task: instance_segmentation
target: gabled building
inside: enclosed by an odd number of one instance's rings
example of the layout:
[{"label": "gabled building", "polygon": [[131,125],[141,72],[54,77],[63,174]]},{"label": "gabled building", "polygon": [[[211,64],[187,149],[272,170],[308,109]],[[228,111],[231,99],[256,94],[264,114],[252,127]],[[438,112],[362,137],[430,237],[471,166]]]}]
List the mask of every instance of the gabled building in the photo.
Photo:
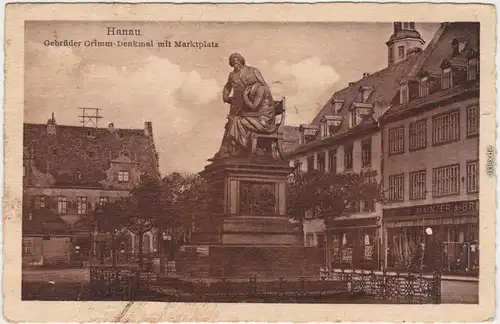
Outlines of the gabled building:
[{"label": "gabled building", "polygon": [[480,123],[479,92],[479,23],[443,23],[427,47],[418,58],[413,68],[401,80],[395,102],[379,121],[382,129],[383,181],[389,200],[383,214],[385,267],[395,269],[434,269],[438,267],[447,272],[478,273],[479,251],[479,127]]},{"label": "gabled building", "polygon": [[[359,80],[352,82],[345,88],[336,92],[309,124],[301,125],[299,145],[293,152],[289,153],[289,158],[294,166],[304,171],[316,169],[325,172],[354,172],[377,171],[377,181],[382,181],[381,169],[382,155],[381,147],[382,143],[379,119],[393,104],[398,98],[401,78],[409,74],[421,54],[421,47],[424,43],[415,27],[414,23],[394,23],[394,33],[387,44],[388,56],[388,67],[374,73],[365,73]],[[334,267],[378,268],[381,263],[381,223],[382,211],[381,206],[373,201],[360,201],[353,206],[349,216],[339,217],[332,228],[326,229],[323,221],[315,218],[312,212],[307,215],[310,219],[304,223],[304,238],[306,246],[327,246],[329,253],[329,264]],[[325,242],[325,230],[331,231],[332,242]],[[404,51],[402,56],[394,56],[402,47]]]},{"label": "gabled building", "polygon": [[[91,223],[95,207],[99,204],[128,196],[131,189],[139,183],[142,174],[159,175],[158,156],[155,148],[151,122],[146,122],[143,129],[119,129],[110,124],[108,128],[96,128],[58,125],[53,114],[46,124],[24,124],[23,187],[24,194],[23,223],[23,256],[23,260],[29,263],[36,259],[35,263],[61,262],[61,256],[57,251],[66,250],[59,244],[47,243],[64,238],[64,243],[70,243],[71,249],[87,256],[97,253],[98,248]],[[137,249],[138,240],[131,233],[123,253],[134,253]],[[154,235],[148,232],[145,236],[145,252],[153,252],[156,245]],[[53,224],[58,224],[55,233],[51,229]],[[36,258],[33,254],[40,254]]]}]

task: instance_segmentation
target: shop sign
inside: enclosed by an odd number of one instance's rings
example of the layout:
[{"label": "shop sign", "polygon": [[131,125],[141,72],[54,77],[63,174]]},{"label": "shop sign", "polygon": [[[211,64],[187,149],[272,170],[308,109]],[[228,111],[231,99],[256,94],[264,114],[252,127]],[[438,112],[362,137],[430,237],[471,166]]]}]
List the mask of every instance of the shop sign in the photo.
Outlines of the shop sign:
[{"label": "shop sign", "polygon": [[384,210],[384,217],[391,216],[419,216],[445,214],[460,214],[479,211],[479,200],[474,200],[472,201],[465,201],[446,203],[413,206],[409,207],[397,208]]}]

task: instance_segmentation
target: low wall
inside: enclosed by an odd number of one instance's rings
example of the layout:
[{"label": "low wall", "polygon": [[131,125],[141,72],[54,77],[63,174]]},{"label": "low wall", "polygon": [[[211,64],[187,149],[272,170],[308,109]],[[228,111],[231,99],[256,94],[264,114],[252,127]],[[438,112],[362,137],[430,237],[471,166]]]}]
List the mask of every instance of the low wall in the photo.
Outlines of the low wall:
[{"label": "low wall", "polygon": [[268,247],[240,246],[191,246],[183,248],[176,258],[177,274],[198,277],[214,277],[237,278],[248,277],[254,275],[260,277],[314,277],[319,275],[320,268],[324,266],[325,252],[323,248],[312,248],[292,246],[272,246]]}]

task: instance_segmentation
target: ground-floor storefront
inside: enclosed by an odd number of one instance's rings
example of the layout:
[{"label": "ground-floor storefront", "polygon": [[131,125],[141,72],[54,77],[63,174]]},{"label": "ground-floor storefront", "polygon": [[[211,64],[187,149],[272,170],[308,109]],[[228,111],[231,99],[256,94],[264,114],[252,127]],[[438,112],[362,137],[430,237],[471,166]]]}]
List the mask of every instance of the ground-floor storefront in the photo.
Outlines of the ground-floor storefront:
[{"label": "ground-floor storefront", "polygon": [[479,204],[477,200],[470,201],[460,201],[449,203],[424,205],[384,210],[383,226],[385,253],[385,267],[389,269],[434,270],[440,270],[445,273],[460,274],[477,274],[479,270]]},{"label": "ground-floor storefront", "polygon": [[332,268],[378,269],[380,262],[380,228],[377,217],[372,218],[354,219],[335,221],[333,225],[329,228],[328,257],[328,262]]}]

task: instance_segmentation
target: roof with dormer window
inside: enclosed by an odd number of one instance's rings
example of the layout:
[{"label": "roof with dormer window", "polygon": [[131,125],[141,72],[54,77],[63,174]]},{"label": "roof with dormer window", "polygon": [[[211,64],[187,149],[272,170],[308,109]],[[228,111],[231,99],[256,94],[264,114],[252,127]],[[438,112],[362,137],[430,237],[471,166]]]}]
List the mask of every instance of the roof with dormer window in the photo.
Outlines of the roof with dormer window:
[{"label": "roof with dormer window", "polygon": [[[401,104],[397,101],[394,101],[392,106],[384,115],[382,119],[391,118],[393,116],[400,115],[399,111],[408,109],[409,106],[416,107],[421,105],[427,101],[443,99],[460,92],[469,91],[463,87],[445,90],[440,88],[440,80],[443,67],[457,67],[462,68],[466,66],[467,62],[467,56],[479,48],[479,23],[463,22],[454,22],[452,23],[443,23],[425,50],[423,51],[410,73],[401,79],[409,79],[426,75],[430,76],[433,80],[430,85],[430,92],[429,96],[417,99],[412,102]],[[453,48],[461,42],[465,45],[457,54]],[[475,91],[476,85],[471,85],[471,92]]]},{"label": "roof with dormer window", "polygon": [[[62,186],[101,187],[100,181],[106,179],[106,172],[109,168],[112,161],[119,162],[123,159],[119,153],[130,152],[130,156],[126,162],[136,164],[139,172],[157,174],[158,159],[152,137],[145,134],[143,129],[118,129],[114,132],[110,132],[107,128],[93,128],[77,126],[56,125],[56,135],[47,134],[47,124],[36,124],[24,123],[24,158],[30,160],[37,174],[47,177],[49,183],[55,186]],[[77,169],[81,177],[75,177]],[[89,130],[92,134],[92,137],[87,136]],[[115,132],[121,133],[121,137],[117,136]]]}]

